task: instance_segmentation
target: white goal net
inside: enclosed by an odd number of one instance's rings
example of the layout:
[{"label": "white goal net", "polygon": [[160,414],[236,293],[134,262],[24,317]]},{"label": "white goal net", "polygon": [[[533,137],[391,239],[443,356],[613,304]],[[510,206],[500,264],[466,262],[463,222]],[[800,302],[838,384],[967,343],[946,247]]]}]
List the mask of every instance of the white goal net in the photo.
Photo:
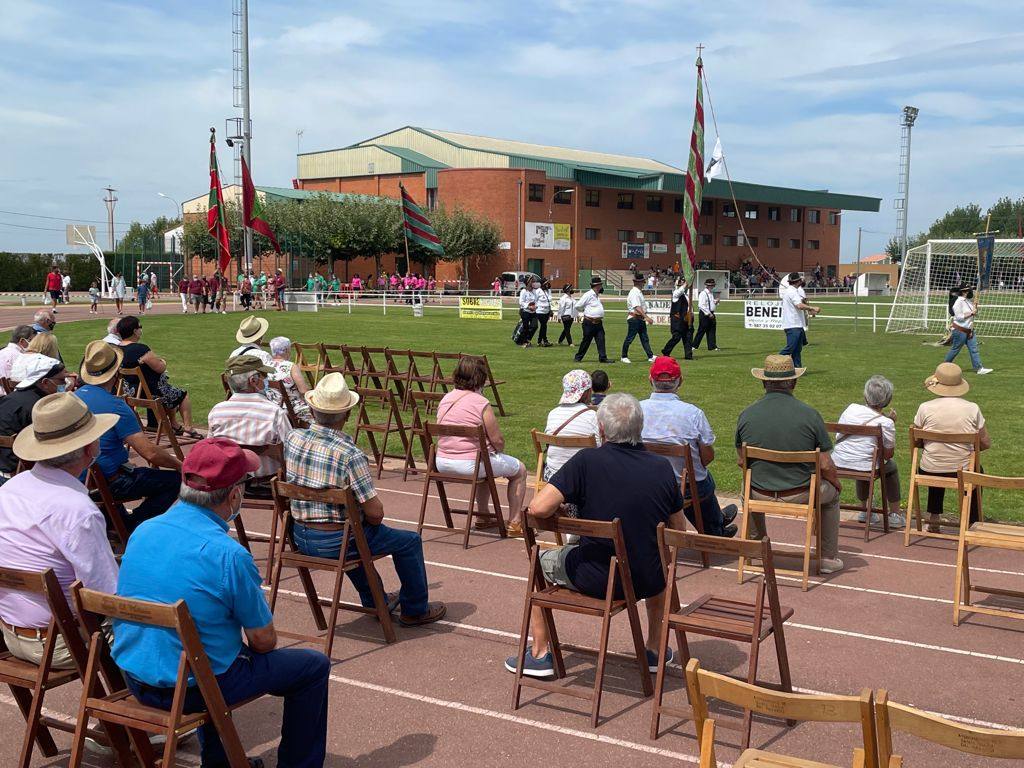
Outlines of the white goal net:
[{"label": "white goal net", "polygon": [[887,332],[943,334],[949,319],[950,291],[961,284],[974,288],[979,306],[975,327],[982,336],[997,337],[1024,337],[1024,239],[995,239],[990,259],[986,250],[979,256],[978,242],[974,239],[953,240],[932,240],[908,250],[903,263],[897,293],[893,302],[886,328]]}]

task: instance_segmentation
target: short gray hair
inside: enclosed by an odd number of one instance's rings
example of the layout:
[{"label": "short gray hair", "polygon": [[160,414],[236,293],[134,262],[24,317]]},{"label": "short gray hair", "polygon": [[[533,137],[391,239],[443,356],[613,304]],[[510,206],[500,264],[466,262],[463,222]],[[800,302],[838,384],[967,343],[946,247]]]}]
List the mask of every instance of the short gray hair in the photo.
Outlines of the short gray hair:
[{"label": "short gray hair", "polygon": [[29,325],[18,325],[13,329],[10,340],[14,344],[24,340],[31,340],[37,333],[33,327]]},{"label": "short gray hair", "polygon": [[662,380],[656,379],[652,381],[652,391],[660,393],[667,393],[676,391],[681,385],[682,381],[681,377],[669,380]]},{"label": "short gray hair", "polygon": [[283,336],[273,337],[269,343],[271,354],[276,357],[280,357],[288,354],[292,346],[292,344],[289,338]]},{"label": "short gray hair", "polygon": [[227,383],[230,390],[234,393],[245,393],[250,391],[249,380],[257,373],[254,371],[231,374],[227,376]]},{"label": "short gray hair", "polygon": [[116,334],[118,324],[120,320],[119,316],[111,319],[107,326],[107,334]]},{"label": "short gray hair", "polygon": [[314,421],[316,424],[327,427],[340,428],[344,426],[347,421],[351,411],[337,412],[330,412],[320,411],[310,406],[310,411]]},{"label": "short gray hair", "polygon": [[642,442],[643,414],[639,401],[631,395],[619,392],[608,395],[601,403],[598,409],[597,418],[602,429],[605,441],[615,443],[627,443],[633,445],[638,445]]},{"label": "short gray hair", "polygon": [[68,453],[40,461],[36,463],[55,469],[64,469],[77,463],[81,462],[85,454],[85,451],[88,446],[83,446]]},{"label": "short gray hair", "polygon": [[894,389],[894,384],[882,375],[874,375],[866,381],[863,392],[865,404],[873,408],[878,409],[886,407],[892,400]]},{"label": "short gray hair", "polygon": [[179,500],[191,504],[209,509],[211,509],[222,504],[227,498],[234,486],[218,489],[211,491],[204,491],[193,488],[182,482],[179,491]]},{"label": "short gray hair", "polygon": [[40,324],[43,320],[56,318],[51,308],[43,308],[36,311],[33,317],[34,322]]}]

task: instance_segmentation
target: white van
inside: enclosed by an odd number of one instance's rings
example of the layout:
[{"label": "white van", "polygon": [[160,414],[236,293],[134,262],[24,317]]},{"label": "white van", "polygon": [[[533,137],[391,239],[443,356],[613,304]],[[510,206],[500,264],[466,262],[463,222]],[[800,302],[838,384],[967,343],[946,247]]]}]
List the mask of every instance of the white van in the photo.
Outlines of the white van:
[{"label": "white van", "polygon": [[518,295],[519,291],[525,286],[529,285],[532,280],[541,280],[541,278],[532,272],[516,272],[503,272],[500,277],[501,283],[501,290],[503,295]]}]

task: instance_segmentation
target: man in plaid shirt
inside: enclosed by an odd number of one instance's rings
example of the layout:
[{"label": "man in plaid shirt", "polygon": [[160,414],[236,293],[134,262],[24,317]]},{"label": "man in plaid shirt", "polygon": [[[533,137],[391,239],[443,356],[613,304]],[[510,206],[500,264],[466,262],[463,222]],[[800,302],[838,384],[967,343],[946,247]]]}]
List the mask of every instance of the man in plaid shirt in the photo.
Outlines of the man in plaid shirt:
[{"label": "man in plaid shirt", "polygon": [[[400,622],[408,627],[439,621],[445,614],[446,606],[441,602],[428,602],[428,585],[423,556],[421,537],[415,532],[390,528],[383,524],[384,507],[374,488],[367,457],[343,430],[349,414],[359,401],[359,396],[350,391],[342,374],[335,372],[324,376],[315,388],[305,395],[315,422],[307,429],[291,431],[284,443],[288,482],[314,489],[351,488],[361,512],[368,546],[372,555],[391,555],[401,586],[400,593],[387,595],[390,608],[401,605]],[[306,555],[335,559],[339,556],[347,510],[342,506],[297,500],[291,502],[294,542],[299,551]],[[362,605],[372,608],[373,599],[366,574],[361,567],[347,573],[359,593]],[[356,557],[355,544],[351,542],[346,557]]]}]

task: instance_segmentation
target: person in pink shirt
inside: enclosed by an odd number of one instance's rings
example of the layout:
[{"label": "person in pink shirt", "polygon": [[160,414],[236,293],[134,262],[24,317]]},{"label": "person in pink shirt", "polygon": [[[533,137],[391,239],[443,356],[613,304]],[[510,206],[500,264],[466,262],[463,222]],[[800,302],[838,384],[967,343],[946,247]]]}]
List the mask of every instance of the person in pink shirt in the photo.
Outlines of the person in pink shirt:
[{"label": "person in pink shirt", "polygon": [[501,281],[499,277],[496,277],[492,283],[492,295],[499,296],[501,295]]},{"label": "person in pink shirt", "polygon": [[399,286],[399,278],[397,273],[393,273],[390,278],[390,287],[392,291],[397,291]]},{"label": "person in pink shirt", "polygon": [[362,281],[358,273],[352,277],[351,282],[351,288],[353,292],[360,292],[362,289]]}]

